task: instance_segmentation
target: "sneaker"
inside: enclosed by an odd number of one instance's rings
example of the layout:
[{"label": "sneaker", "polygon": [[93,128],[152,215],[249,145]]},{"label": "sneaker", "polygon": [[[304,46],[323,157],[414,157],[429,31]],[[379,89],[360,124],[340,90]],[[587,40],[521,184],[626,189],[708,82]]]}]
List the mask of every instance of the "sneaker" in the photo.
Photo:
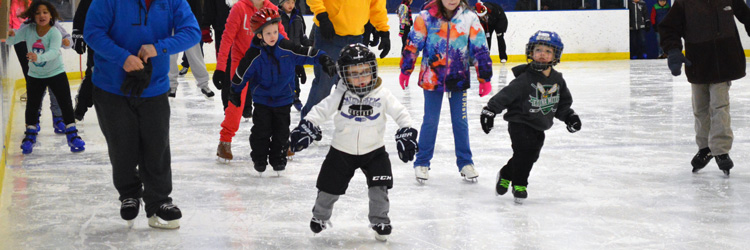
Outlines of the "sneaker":
[{"label": "sneaker", "polygon": [[179,224],[179,219],[182,217],[180,209],[175,205],[169,202],[163,204],[152,214],[148,215],[148,223],[150,227],[164,229],[177,229],[181,226]]},{"label": "sneaker", "polygon": [[176,97],[176,93],[177,89],[175,88],[170,88],[168,93],[168,97],[174,98]]},{"label": "sneaker", "polygon": [[420,184],[422,184],[429,179],[429,167],[425,166],[416,166],[415,168],[414,166],[416,179]]},{"label": "sneaker", "polygon": [[515,199],[515,202],[519,204],[522,204],[524,199],[526,199],[528,195],[527,193],[526,186],[521,186],[513,185],[513,189],[512,192]]},{"label": "sneaker", "polygon": [[203,87],[205,88],[201,88],[201,92],[208,98],[210,98],[214,96],[215,95],[214,92],[213,92],[207,87]]},{"label": "sneaker", "polygon": [[182,68],[178,73],[179,76],[183,76],[187,74],[189,69],[189,67],[182,67]]},{"label": "sneaker", "polygon": [[54,133],[57,134],[64,134],[66,125],[64,124],[63,119],[62,117],[53,117],[53,125]]},{"label": "sneaker", "polygon": [[312,232],[316,234],[321,232],[321,231],[333,226],[329,220],[320,220],[316,218],[313,217],[311,220],[310,224],[310,228]]},{"label": "sneaker", "polygon": [[140,199],[132,198],[127,198],[121,201],[121,205],[120,214],[122,219],[127,221],[129,227],[132,227],[134,222],[133,221],[137,216],[139,212],[141,203]]},{"label": "sneaker", "polygon": [[294,102],[293,107],[294,105],[295,110],[296,109],[299,113],[303,107],[302,103],[300,102]]},{"label": "sneaker", "polygon": [[716,162],[719,168],[723,171],[726,176],[729,176],[730,172],[730,169],[733,168],[733,162],[731,158],[730,158],[728,154],[723,154],[721,155],[717,155],[716,158]]},{"label": "sneaker", "polygon": [[68,145],[70,148],[71,152],[81,152],[85,150],[85,143],[80,136],[77,135],[78,131],[75,126],[72,123],[65,131],[65,132],[67,139]]},{"label": "sneaker", "polygon": [[391,225],[387,223],[379,223],[377,224],[372,224],[370,225],[373,230],[377,233],[375,237],[378,241],[387,241],[388,237],[391,233],[392,229]]},{"label": "sneaker", "polygon": [[28,154],[32,153],[34,145],[35,145],[38,132],[37,127],[39,126],[29,125],[24,133],[25,135],[24,139],[23,139],[20,147],[21,147],[23,155],[24,154]]},{"label": "sneaker", "polygon": [[216,155],[219,157],[218,159],[220,162],[227,163],[233,159],[233,156],[231,150],[231,142],[220,142],[218,146]]},{"label": "sneaker", "polygon": [[510,184],[510,180],[505,179],[501,178],[500,174],[498,171],[496,186],[496,194],[499,195],[504,195],[508,191]]},{"label": "sneaker", "polygon": [[470,164],[463,166],[460,171],[461,176],[465,178],[465,180],[469,181],[476,182],[478,177],[478,174],[474,168],[473,164]]},{"label": "sneaker", "polygon": [[699,150],[693,158],[691,162],[691,165],[693,166],[692,173],[696,173],[707,165],[713,157],[709,148],[707,147]]}]

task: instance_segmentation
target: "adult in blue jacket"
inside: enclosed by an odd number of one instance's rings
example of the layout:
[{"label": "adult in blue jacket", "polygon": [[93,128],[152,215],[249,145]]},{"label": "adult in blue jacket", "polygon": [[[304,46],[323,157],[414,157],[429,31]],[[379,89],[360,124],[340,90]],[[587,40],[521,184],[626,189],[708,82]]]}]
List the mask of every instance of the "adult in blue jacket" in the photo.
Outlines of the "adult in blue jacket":
[{"label": "adult in blue jacket", "polygon": [[97,52],[94,57],[96,68],[93,73],[93,98],[100,127],[106,139],[113,172],[114,184],[120,195],[122,218],[128,221],[130,225],[138,214],[142,197],[151,228],[178,228],[181,213],[169,196],[172,189],[169,137],[169,125],[170,109],[166,93],[169,89],[169,57],[198,43],[201,37],[199,26],[187,2],[183,0],[97,0],[92,2],[87,14],[83,34],[87,44]]}]

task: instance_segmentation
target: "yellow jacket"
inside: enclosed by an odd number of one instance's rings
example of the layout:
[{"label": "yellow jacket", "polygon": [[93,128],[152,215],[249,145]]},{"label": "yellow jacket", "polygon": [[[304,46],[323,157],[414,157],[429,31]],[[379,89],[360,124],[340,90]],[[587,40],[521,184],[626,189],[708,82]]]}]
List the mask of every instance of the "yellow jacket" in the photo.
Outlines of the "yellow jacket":
[{"label": "yellow jacket", "polygon": [[[369,20],[378,31],[388,31],[389,29],[386,5],[386,0],[307,0],[307,3],[313,13],[316,15],[323,12],[328,12],[329,18],[333,24],[337,35],[341,36],[360,35],[364,34],[364,26]],[[317,18],[314,19],[315,24],[319,26]]]}]

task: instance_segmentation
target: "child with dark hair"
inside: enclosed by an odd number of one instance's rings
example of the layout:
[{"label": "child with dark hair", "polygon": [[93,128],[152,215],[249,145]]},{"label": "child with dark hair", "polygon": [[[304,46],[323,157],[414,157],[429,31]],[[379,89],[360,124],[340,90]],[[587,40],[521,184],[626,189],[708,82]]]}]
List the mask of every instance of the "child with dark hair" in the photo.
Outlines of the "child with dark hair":
[{"label": "child with dark hair", "polygon": [[85,143],[77,134],[68,80],[64,70],[60,49],[62,42],[62,34],[56,29],[52,29],[59,15],[54,6],[45,1],[34,1],[19,17],[28,19],[24,22],[28,25],[16,31],[9,30],[7,43],[12,45],[24,41],[29,52],[26,56],[29,62],[29,69],[26,87],[28,95],[28,99],[25,113],[26,131],[21,147],[24,154],[32,153],[38,131],[39,111],[45,89],[49,87],[50,91],[56,95],[61,109],[68,143],[72,152],[79,152],[84,150]]}]

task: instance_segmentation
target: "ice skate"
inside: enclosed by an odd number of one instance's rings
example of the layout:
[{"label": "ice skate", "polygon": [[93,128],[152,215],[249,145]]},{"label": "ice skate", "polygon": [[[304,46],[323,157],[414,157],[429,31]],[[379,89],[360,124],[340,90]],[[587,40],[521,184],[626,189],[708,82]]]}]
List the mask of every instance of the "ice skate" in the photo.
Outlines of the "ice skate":
[{"label": "ice skate", "polygon": [[507,192],[510,185],[510,180],[504,179],[501,178],[500,172],[498,172],[496,186],[496,195],[503,195]]},{"label": "ice skate", "polygon": [[526,199],[528,195],[526,190],[526,186],[518,186],[514,185],[513,188],[512,192],[514,197],[514,200],[516,204],[523,204],[524,200]]},{"label": "ice skate", "polygon": [[179,219],[182,217],[180,209],[175,205],[169,202],[161,205],[154,214],[148,215],[148,222],[149,226],[153,228],[168,229],[177,229],[180,227],[179,223]]},{"label": "ice skate", "polygon": [[277,175],[277,177],[280,177],[282,172],[284,172],[286,164],[282,164],[284,165],[276,165],[272,166],[273,169]]},{"label": "ice skate", "polygon": [[176,97],[176,93],[177,89],[175,88],[170,88],[168,93],[168,97],[174,98]]},{"label": "ice skate", "polygon": [[137,216],[139,212],[141,203],[140,199],[132,198],[127,198],[122,200],[120,212],[121,218],[127,221],[129,228],[132,228],[134,224],[134,220]]},{"label": "ice skate", "polygon": [[326,229],[333,226],[329,220],[320,220],[316,218],[312,217],[310,224],[310,227],[311,231],[315,234],[317,234]]},{"label": "ice skate", "polygon": [[78,131],[74,125],[72,124],[69,124],[65,131],[67,139],[68,145],[70,148],[71,152],[81,152],[85,150],[85,143],[79,135],[78,137]]},{"label": "ice skate", "polygon": [[710,161],[713,157],[709,148],[707,146],[706,148],[700,149],[693,158],[691,162],[691,165],[693,166],[692,173],[696,173],[706,166]]},{"label": "ice skate", "polygon": [[20,148],[21,147],[23,155],[24,154],[28,154],[32,153],[34,145],[36,144],[36,140],[38,133],[37,126],[32,125],[28,125],[24,134],[25,134],[24,140],[23,138]]},{"label": "ice skate", "polygon": [[728,154],[724,154],[720,155],[716,155],[716,162],[718,166],[724,173],[726,177],[729,177],[730,173],[730,169],[734,166],[732,159],[730,158]]},{"label": "ice skate", "polygon": [[478,180],[478,174],[474,168],[473,164],[468,164],[461,168],[460,173],[463,178],[467,181],[472,182],[477,182]]},{"label": "ice skate", "polygon": [[187,74],[189,69],[189,67],[182,67],[178,73],[178,76],[183,76]]},{"label": "ice skate", "polygon": [[211,91],[207,86],[202,88],[201,89],[201,93],[203,93],[206,98],[210,98],[214,96],[215,95],[213,91]]},{"label": "ice skate", "polygon": [[418,183],[423,184],[429,179],[429,167],[425,166],[418,166],[416,167],[415,168],[414,166],[416,179]]},{"label": "ice skate", "polygon": [[507,59],[501,59],[501,63],[503,63],[503,64],[507,62]]},{"label": "ice skate", "polygon": [[225,164],[229,163],[233,158],[233,156],[231,150],[231,142],[220,142],[218,146],[216,155],[218,156],[217,161],[218,161]]},{"label": "ice skate", "polygon": [[258,172],[260,177],[262,177],[262,173],[266,170],[267,166],[267,164],[265,163],[260,163],[256,162],[255,164],[254,162],[254,169]]},{"label": "ice skate", "polygon": [[65,134],[65,127],[66,127],[63,121],[63,118],[61,117],[53,117],[53,125],[54,133],[57,134]]},{"label": "ice skate", "polygon": [[392,230],[392,226],[390,224],[384,223],[380,223],[376,224],[371,224],[370,226],[376,233],[375,238],[376,240],[384,242],[388,240],[389,235],[390,235]]}]

